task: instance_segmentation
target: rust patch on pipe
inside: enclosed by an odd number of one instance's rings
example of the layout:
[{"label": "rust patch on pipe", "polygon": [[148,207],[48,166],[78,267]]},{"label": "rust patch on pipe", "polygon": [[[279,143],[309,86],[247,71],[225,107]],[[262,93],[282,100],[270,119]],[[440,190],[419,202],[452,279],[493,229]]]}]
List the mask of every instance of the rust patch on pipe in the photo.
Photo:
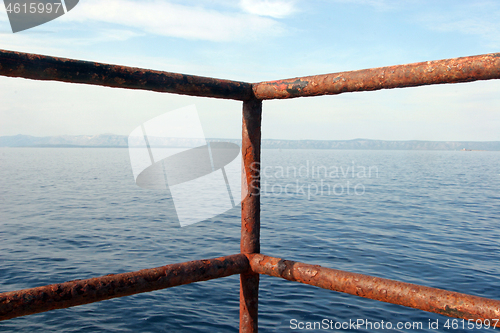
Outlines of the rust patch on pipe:
[{"label": "rust patch on pipe", "polygon": [[[454,292],[366,275],[343,271],[266,256],[262,254],[247,254],[253,272],[282,278],[327,289],[390,303],[397,304],[422,310],[441,314],[446,316],[473,320],[500,319],[500,301]],[[500,322],[497,322],[497,327],[500,327]]]},{"label": "rust patch on pipe", "polygon": [[256,83],[252,86],[256,99],[281,99],[299,97],[338,94],[346,92],[367,91],[418,86],[436,84],[467,82],[479,80],[500,79],[500,53],[490,54],[408,64],[336,73]]},{"label": "rust patch on pipe", "polygon": [[199,260],[165,266],[133,272],[118,274],[112,274],[96,278],[77,280],[34,288],[8,292],[0,294],[0,320],[4,320],[27,315],[85,304],[120,297],[167,288],[190,283],[224,277],[249,271],[248,258],[242,254],[238,254],[213,259]]},{"label": "rust patch on pipe", "polygon": [[145,69],[69,59],[32,54],[0,50],[0,76],[17,77],[38,80],[46,80],[86,84],[97,85],[117,88],[136,89],[196,96],[210,97],[226,99],[247,100],[252,97],[252,89],[249,83],[226,80],[190,75]]},{"label": "rust patch on pipe", "polygon": [[242,201],[242,212],[241,249],[241,253],[260,253],[260,170],[261,136],[262,101],[253,99],[243,103],[242,147],[243,165],[243,172],[242,187],[246,189],[246,195]]},{"label": "rust patch on pipe", "polygon": [[[262,101],[254,99],[243,102],[242,156],[243,154],[242,188],[246,194],[242,201],[241,216],[242,220],[241,231],[241,241],[240,248],[242,253],[260,253],[260,165],[261,131]],[[240,333],[256,333],[258,330],[258,305],[259,275],[250,271],[240,275]]]},{"label": "rust patch on pipe", "polygon": [[259,274],[253,273],[242,273],[240,276],[240,312],[239,333],[254,333],[258,332],[258,301],[259,281],[260,279]]}]

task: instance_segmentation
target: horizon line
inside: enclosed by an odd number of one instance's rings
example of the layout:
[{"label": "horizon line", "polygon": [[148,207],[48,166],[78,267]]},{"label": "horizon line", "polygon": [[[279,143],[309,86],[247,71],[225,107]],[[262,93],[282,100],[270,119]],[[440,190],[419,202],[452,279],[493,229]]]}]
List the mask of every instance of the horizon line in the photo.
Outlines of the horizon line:
[{"label": "horizon line", "polygon": [[[458,140],[440,140],[418,139],[376,139],[364,138],[342,139],[300,139],[262,138],[262,141],[269,140],[292,141],[354,141],[358,140],[377,141],[389,141],[408,142],[412,141],[433,142],[500,142],[500,139],[496,140],[468,140],[464,139]],[[43,136],[39,136],[28,134],[0,135],[0,138],[23,136],[38,138],[65,137],[90,137],[108,136],[129,137],[129,135],[118,134],[108,133],[103,133],[101,134],[90,135],[84,134],[78,134],[74,135],[70,134],[53,135]],[[237,140],[241,141],[241,138],[233,138],[211,137],[206,137],[205,140]],[[167,137],[160,137],[167,139],[196,139],[194,138]],[[79,147],[81,146],[75,145]]]}]

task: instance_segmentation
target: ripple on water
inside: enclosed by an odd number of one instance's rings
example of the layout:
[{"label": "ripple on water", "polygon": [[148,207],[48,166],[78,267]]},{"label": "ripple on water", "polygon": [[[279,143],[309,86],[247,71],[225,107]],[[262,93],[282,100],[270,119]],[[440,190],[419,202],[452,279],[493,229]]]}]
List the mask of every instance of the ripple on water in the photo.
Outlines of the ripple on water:
[{"label": "ripple on water", "polygon": [[[263,165],[319,165],[348,167],[353,165],[376,166],[379,172],[368,178],[326,178],[329,185],[352,183],[365,186],[363,195],[272,195],[262,196],[261,240],[263,253],[277,257],[494,298],[500,299],[500,246],[497,238],[500,180],[498,173],[500,154],[478,152],[473,155],[456,152],[339,151],[263,150]],[[2,149],[5,156],[0,172],[2,199],[2,221],[0,225],[0,292],[77,279],[136,270],[202,258],[216,257],[239,252],[240,223],[238,207],[208,221],[181,229],[175,217],[171,201],[163,192],[142,190],[134,185],[126,149],[30,149]],[[0,331],[41,332],[234,332],[238,330],[239,276],[225,278],[24,317],[2,322]],[[359,318],[375,321],[427,321],[446,318],[438,315],[325,290],[262,275],[260,285],[259,322],[260,332],[292,332],[289,320],[343,322]],[[299,180],[304,184],[316,184],[318,178],[270,178],[268,182],[285,186]],[[69,162],[72,168],[60,167]]]}]

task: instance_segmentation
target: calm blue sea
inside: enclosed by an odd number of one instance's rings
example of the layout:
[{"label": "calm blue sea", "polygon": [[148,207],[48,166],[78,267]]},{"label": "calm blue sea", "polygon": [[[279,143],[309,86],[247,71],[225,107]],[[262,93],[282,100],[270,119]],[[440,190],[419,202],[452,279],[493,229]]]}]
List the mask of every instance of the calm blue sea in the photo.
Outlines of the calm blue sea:
[{"label": "calm blue sea", "polygon": [[[263,150],[262,227],[262,252],[273,256],[487,297],[500,300],[500,152],[291,150]],[[0,292],[153,267],[196,259],[216,257],[239,252],[240,212],[238,207],[208,221],[182,228],[177,224],[171,200],[164,191],[144,190],[135,185],[127,149],[53,148],[1,148],[0,153]],[[238,275],[226,278],[117,299],[0,322],[0,331],[25,332],[238,332]],[[340,323],[361,319],[375,323],[421,322],[423,329],[382,329],[310,330],[306,332],[463,332],[471,330],[445,329],[446,317],[264,276],[261,280],[259,311],[260,332],[297,332],[291,323],[304,323],[325,320]],[[440,324],[437,330],[428,328],[429,321]]]}]

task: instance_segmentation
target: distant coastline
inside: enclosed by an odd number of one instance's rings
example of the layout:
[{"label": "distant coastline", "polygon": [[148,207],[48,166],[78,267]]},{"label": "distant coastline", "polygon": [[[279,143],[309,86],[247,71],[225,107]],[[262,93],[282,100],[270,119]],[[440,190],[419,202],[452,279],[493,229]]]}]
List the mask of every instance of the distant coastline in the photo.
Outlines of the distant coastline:
[{"label": "distant coastline", "polygon": [[[264,139],[262,142],[262,149],[332,149],[355,150],[440,150],[463,151],[500,151],[500,141],[422,141],[418,140],[396,141],[363,139],[343,140],[288,140]],[[128,137],[124,135],[104,134],[91,136],[80,135],[78,136],[60,136],[38,137],[26,135],[0,136],[0,147],[32,147],[45,148],[49,147],[56,148],[128,148]],[[166,138],[161,138],[159,147],[177,148],[184,147],[192,147],[196,139]],[[232,139],[213,139],[208,138],[207,142],[230,142],[240,145],[242,140]]]}]

